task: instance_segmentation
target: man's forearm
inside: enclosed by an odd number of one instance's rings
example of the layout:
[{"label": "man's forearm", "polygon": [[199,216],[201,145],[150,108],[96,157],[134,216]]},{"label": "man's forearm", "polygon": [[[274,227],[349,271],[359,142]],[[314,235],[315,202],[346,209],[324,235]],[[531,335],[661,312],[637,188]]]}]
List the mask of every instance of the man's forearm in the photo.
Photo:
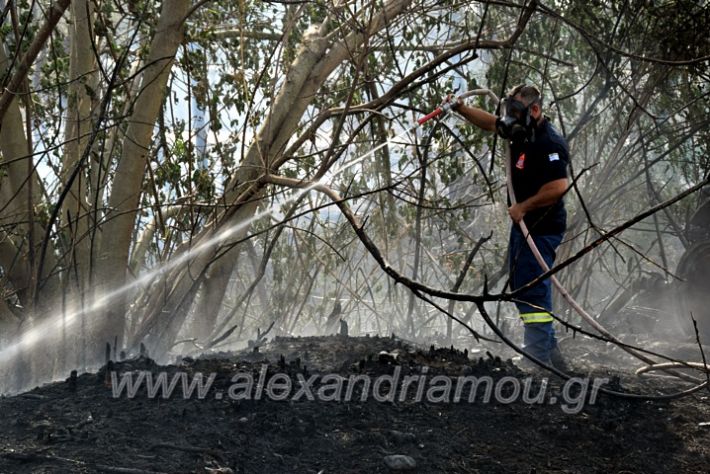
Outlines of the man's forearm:
[{"label": "man's forearm", "polygon": [[524,201],[512,205],[508,210],[510,215],[514,222],[520,222],[527,213],[533,210],[554,204],[561,199],[567,189],[568,183],[567,178],[561,178],[547,183],[541,187],[537,193]]},{"label": "man's forearm", "polygon": [[482,129],[489,131],[496,131],[496,116],[479,108],[460,104],[454,110],[470,122]]},{"label": "man's forearm", "polygon": [[554,204],[560,200],[566,191],[568,185],[568,181],[565,177],[545,184],[537,193],[519,204],[526,213],[536,209],[549,206]]}]

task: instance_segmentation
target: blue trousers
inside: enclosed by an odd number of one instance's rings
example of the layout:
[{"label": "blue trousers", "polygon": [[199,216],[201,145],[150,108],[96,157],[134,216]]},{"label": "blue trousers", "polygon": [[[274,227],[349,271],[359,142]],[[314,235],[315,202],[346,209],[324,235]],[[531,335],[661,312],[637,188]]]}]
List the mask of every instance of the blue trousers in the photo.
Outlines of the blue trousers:
[{"label": "blue trousers", "polygon": [[[552,306],[552,295],[551,280],[548,278],[522,291],[516,295],[516,305],[524,324],[524,350],[544,362],[550,362],[550,357],[557,344],[551,316]],[[517,290],[544,273],[532,253],[519,227],[515,224],[511,229],[509,245],[509,270],[511,290]],[[551,235],[532,235],[533,239],[548,267],[552,268],[556,255],[556,250],[562,239],[561,233]]]}]

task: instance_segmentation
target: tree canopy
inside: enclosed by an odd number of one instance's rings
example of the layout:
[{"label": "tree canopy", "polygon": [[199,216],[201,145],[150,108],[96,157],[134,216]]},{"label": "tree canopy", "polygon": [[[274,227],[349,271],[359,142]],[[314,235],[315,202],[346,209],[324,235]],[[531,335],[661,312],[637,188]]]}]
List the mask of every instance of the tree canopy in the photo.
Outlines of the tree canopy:
[{"label": "tree canopy", "polygon": [[[416,120],[436,107],[448,93],[487,87],[501,97],[515,84],[528,81],[542,89],[544,111],[570,142],[574,185],[566,196],[570,225],[558,260],[563,261],[640,213],[708,180],[710,39],[698,33],[710,26],[710,10],[697,2],[543,2],[408,0],[347,1],[97,0],[3,0],[0,36],[0,75],[4,85],[0,103],[0,268],[0,355],[30,368],[16,385],[102,361],[106,342],[117,350],[134,351],[142,342],[156,357],[245,343],[270,328],[273,334],[311,334],[323,331],[336,302],[355,334],[398,332],[412,339],[473,337],[443,309],[478,333],[484,331],[474,301],[510,301],[504,268],[509,223],[505,211],[503,155],[499,140],[450,115],[415,128]],[[645,274],[656,273],[670,281],[681,253],[691,244],[685,228],[704,195],[696,192],[634,224],[563,269],[559,277],[594,312],[603,312],[611,298]],[[427,288],[469,295],[468,302],[456,303],[410,287],[409,280]],[[470,101],[493,112],[496,105],[482,95]]]}]

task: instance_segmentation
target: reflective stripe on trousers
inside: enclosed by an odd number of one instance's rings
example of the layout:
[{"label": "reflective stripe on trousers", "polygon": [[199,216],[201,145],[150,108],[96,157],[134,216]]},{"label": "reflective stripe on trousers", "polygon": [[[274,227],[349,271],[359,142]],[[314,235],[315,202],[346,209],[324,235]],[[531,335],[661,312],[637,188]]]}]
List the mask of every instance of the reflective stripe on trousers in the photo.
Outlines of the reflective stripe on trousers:
[{"label": "reflective stripe on trousers", "polygon": [[520,317],[524,324],[534,323],[543,323],[552,322],[553,320],[552,316],[547,312],[533,312],[531,313],[521,313]]}]

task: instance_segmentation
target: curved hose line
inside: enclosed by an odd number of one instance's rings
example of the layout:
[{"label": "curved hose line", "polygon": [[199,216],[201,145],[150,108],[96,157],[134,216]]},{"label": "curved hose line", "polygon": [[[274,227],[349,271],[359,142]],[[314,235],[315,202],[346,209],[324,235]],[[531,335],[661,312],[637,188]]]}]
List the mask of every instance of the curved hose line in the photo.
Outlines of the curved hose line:
[{"label": "curved hose line", "polygon": [[[510,347],[515,351],[531,360],[541,367],[557,375],[567,381],[571,380],[573,377],[555,367],[544,362],[529,354],[507,337],[492,320],[486,311],[483,303],[476,303],[482,317],[486,323],[497,336]],[[617,391],[609,388],[599,387],[599,392],[612,396],[623,398],[639,400],[669,400],[681,398],[695,393],[708,386],[708,382],[706,381],[680,391],[666,394],[656,395],[650,395]]]},{"label": "curved hose line", "polygon": [[642,367],[636,370],[635,374],[639,375],[653,371],[670,369],[677,368],[689,368],[701,371],[706,373],[710,372],[710,366],[702,363],[696,362],[667,362],[663,363],[658,363]]}]

